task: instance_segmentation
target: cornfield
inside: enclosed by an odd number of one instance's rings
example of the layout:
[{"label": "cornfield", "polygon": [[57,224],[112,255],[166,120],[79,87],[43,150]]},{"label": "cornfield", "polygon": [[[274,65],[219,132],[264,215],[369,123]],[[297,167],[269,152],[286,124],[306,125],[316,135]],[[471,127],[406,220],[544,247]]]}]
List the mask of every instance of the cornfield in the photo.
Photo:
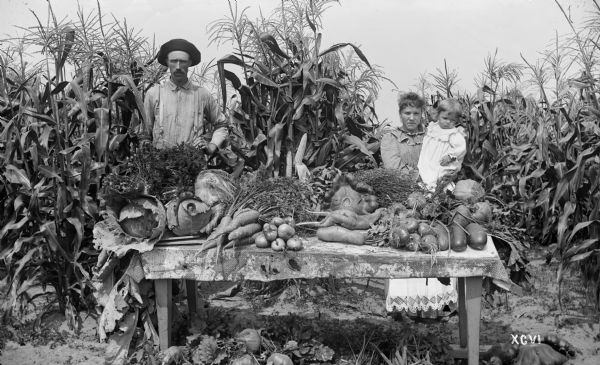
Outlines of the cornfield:
[{"label": "cornfield", "polygon": [[[98,254],[92,244],[92,228],[100,219],[101,200],[99,194],[102,178],[133,155],[137,147],[139,127],[144,120],[143,97],[148,88],[166,75],[154,60],[156,46],[124,21],[108,20],[99,8],[87,15],[80,9],[76,20],[58,22],[51,9],[47,25],[36,16],[23,38],[10,41],[0,52],[0,222],[0,280],[7,281],[8,295],[2,311],[6,319],[24,312],[37,295],[49,296],[48,306],[56,305],[76,323],[78,310],[94,308],[92,273]],[[468,152],[461,175],[481,182],[499,205],[498,223],[536,246],[553,247],[553,257],[560,261],[559,283],[567,269],[579,269],[595,304],[600,309],[600,94],[599,71],[600,7],[594,0],[595,10],[588,22],[578,27],[564,14],[574,33],[557,41],[538,61],[502,62],[496,54],[488,56],[473,94],[456,93],[457,73],[446,67],[419,80],[419,90],[433,105],[437,100],[456,96],[468,111],[463,119],[468,133]],[[359,164],[377,166],[380,134],[373,104],[385,75],[357,46],[350,43],[321,46],[320,20],[328,2],[294,0],[284,4],[271,18],[251,21],[230,2],[230,16],[212,23],[207,30],[213,43],[234,42],[236,53],[217,60],[217,90],[226,114],[234,121],[232,148],[250,171],[264,166],[272,176],[293,176],[293,160],[303,133],[309,137],[303,160],[312,171],[328,166],[352,172]],[[525,97],[517,85],[527,82],[536,87],[539,98]],[[42,61],[27,64],[27,52],[40,54]],[[40,286],[53,289],[32,296],[30,289]],[[239,103],[227,103],[232,94],[239,95]],[[237,74],[226,68],[236,67]]]}]

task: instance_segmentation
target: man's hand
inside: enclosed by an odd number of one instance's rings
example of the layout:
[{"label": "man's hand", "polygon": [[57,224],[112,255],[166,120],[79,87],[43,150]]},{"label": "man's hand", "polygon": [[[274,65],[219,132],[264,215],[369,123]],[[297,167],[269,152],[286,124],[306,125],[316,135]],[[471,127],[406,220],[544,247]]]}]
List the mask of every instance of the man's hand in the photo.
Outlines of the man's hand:
[{"label": "man's hand", "polygon": [[448,165],[456,160],[456,157],[450,155],[446,155],[441,158],[440,163],[441,166],[448,166]]},{"label": "man's hand", "polygon": [[213,143],[208,143],[206,150],[209,156],[211,156],[216,152],[218,147]]}]

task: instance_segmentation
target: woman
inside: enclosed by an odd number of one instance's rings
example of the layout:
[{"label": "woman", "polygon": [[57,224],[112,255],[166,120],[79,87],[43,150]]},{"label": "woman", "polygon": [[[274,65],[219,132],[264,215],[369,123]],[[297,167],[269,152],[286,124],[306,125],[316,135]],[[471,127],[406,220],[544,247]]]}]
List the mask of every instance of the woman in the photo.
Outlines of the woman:
[{"label": "woman", "polygon": [[[447,317],[457,306],[457,296],[455,280],[451,280],[451,285],[444,285],[434,278],[411,278],[390,280],[386,284],[386,308],[388,312],[399,312],[413,318],[430,318]],[[397,169],[408,172],[417,172],[417,167],[425,133],[422,120],[425,105],[425,101],[416,93],[408,93],[400,96],[398,100],[400,119],[400,126],[385,129],[381,142],[381,154],[384,168]],[[413,175],[418,179],[418,172]]]},{"label": "woman", "polygon": [[408,93],[400,96],[398,100],[400,119],[400,125],[387,128],[384,132],[381,141],[381,155],[384,168],[395,169],[399,169],[406,172],[411,172],[416,171],[425,131],[421,121],[425,102],[417,93]]}]

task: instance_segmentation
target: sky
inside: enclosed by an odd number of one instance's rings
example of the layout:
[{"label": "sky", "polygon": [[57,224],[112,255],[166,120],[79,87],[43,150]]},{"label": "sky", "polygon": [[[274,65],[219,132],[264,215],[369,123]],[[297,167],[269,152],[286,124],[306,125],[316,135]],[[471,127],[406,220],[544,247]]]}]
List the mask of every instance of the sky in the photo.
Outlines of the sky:
[{"label": "sky", "polygon": [[[532,63],[541,58],[541,53],[554,42],[556,34],[565,35],[572,31],[554,0],[342,0],[338,3],[333,3],[323,16],[322,49],[335,43],[348,42],[358,45],[371,63],[379,66],[401,91],[416,90],[418,75],[436,73],[437,68],[443,68],[445,59],[450,70],[456,70],[460,80],[457,88],[470,92],[475,91],[474,78],[483,70],[485,57],[496,52],[501,61],[522,63],[521,54]],[[210,22],[222,18],[228,11],[227,0],[99,0],[103,13],[112,15],[119,20],[126,19],[128,24],[159,44],[174,38],[187,38],[201,50],[204,60],[221,57],[233,51],[230,45],[210,46],[206,27]],[[16,26],[34,26],[33,10],[41,19],[46,19],[48,4],[46,0],[0,0],[0,38],[23,34]],[[386,119],[397,120],[397,89],[390,83],[382,81],[382,89],[376,104],[376,110],[381,121]],[[78,4],[88,13],[98,8],[96,0],[53,0],[52,6],[58,18],[75,19]],[[595,7],[592,0],[558,0],[576,24],[581,24],[590,17]],[[282,0],[238,0],[239,9],[247,8],[252,18],[258,16],[259,10],[268,15]]]}]

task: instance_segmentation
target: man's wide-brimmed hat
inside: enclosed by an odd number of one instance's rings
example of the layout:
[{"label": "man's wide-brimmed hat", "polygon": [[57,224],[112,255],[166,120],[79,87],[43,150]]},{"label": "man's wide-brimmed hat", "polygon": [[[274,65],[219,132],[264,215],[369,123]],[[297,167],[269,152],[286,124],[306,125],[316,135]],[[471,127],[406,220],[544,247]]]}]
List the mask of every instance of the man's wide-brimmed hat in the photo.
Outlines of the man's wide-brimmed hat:
[{"label": "man's wide-brimmed hat", "polygon": [[201,53],[193,44],[186,40],[182,39],[172,39],[161,46],[159,51],[157,57],[158,62],[162,65],[167,66],[167,57],[170,52],[175,51],[183,51],[189,54],[191,62],[191,66],[194,66],[200,63],[201,57]]}]

